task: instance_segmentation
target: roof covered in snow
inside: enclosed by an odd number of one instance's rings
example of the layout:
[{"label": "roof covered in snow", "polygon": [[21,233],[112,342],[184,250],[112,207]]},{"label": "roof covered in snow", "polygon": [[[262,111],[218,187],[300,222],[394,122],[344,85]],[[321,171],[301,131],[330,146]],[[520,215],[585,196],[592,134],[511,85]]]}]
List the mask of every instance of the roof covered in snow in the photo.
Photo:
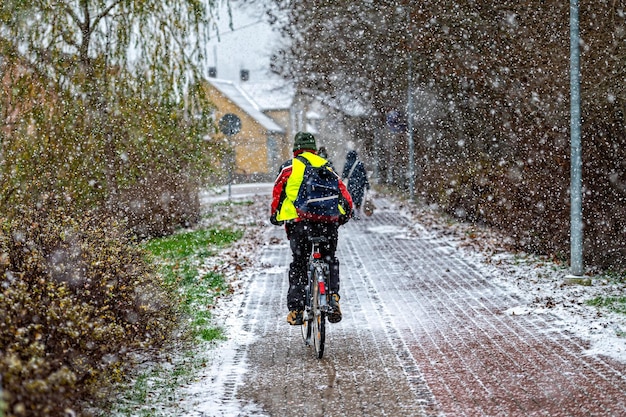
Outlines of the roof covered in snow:
[{"label": "roof covered in snow", "polygon": [[235,104],[267,130],[273,132],[284,133],[284,129],[263,113],[261,107],[240,85],[228,80],[221,80],[212,78],[208,80],[210,84]]},{"label": "roof covered in snow", "polygon": [[259,106],[262,111],[279,110],[283,110],[291,108],[294,99],[295,91],[293,85],[283,80],[264,80],[262,81],[251,81],[243,82],[240,86]]}]

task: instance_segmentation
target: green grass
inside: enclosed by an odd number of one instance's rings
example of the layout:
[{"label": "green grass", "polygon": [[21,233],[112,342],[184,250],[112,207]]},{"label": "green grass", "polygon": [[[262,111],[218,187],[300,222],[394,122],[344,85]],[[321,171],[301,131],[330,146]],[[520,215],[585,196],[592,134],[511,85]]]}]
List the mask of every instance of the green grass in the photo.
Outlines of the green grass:
[{"label": "green grass", "polygon": [[226,229],[202,229],[202,230],[180,233],[165,237],[151,240],[144,245],[147,250],[157,257],[166,260],[176,260],[193,256],[199,256],[204,257],[212,255],[215,252],[209,248],[221,248],[241,238],[243,232]]},{"label": "green grass", "polygon": [[203,340],[207,341],[220,340],[225,340],[222,329],[216,328],[205,328],[200,331],[200,336]]},{"label": "green grass", "polygon": [[[212,271],[203,272],[200,268],[207,257],[216,256],[220,248],[226,247],[242,237],[243,231],[226,228],[183,232],[170,236],[150,240],[142,245],[152,256],[152,261],[158,265],[166,285],[172,286],[179,295],[179,308],[188,323],[184,338],[193,341],[194,347],[207,342],[213,342],[226,339],[223,329],[212,325],[210,308],[215,304],[217,298],[228,293],[230,288],[223,275]],[[135,377],[132,384],[117,403],[115,415],[154,416],[159,415],[157,409],[149,404],[170,401],[178,387],[192,380],[194,373],[205,364],[203,359],[196,357],[192,348],[183,352],[184,358],[179,358],[170,363],[156,363],[148,370]]]},{"label": "green grass", "polygon": [[610,311],[626,315],[626,297],[596,297],[592,299],[585,302],[588,305],[607,309]]},{"label": "green grass", "polygon": [[171,401],[179,387],[188,383],[193,379],[195,370],[206,365],[202,359],[198,359],[188,352],[183,360],[181,360],[171,366],[166,364],[156,364],[136,377],[133,384],[125,391],[124,397],[118,400],[115,415],[153,417],[163,415],[154,407],[145,407],[152,404]]},{"label": "green grass", "polygon": [[622,283],[626,282],[626,271],[607,271],[603,273],[603,277],[606,278],[609,282],[618,283]]},{"label": "green grass", "polygon": [[215,335],[217,339],[221,338],[221,331],[210,328],[210,314],[206,309],[214,304],[216,298],[226,294],[229,288],[223,276],[211,271],[201,274],[199,267],[206,257],[215,256],[217,249],[225,247],[242,237],[243,231],[226,229],[207,229],[178,233],[174,235],[151,240],[143,245],[154,257],[156,261],[161,264],[161,272],[167,285],[172,285],[180,295],[180,307],[182,312],[190,316],[190,330],[192,335],[206,341],[210,341],[207,335]]}]

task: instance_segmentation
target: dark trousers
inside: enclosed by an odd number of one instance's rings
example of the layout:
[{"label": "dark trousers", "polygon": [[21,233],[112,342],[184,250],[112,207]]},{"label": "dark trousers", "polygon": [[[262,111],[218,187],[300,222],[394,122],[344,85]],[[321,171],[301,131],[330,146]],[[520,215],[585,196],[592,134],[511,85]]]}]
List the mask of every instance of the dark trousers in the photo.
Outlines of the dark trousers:
[{"label": "dark trousers", "polygon": [[286,228],[287,236],[289,240],[293,258],[289,270],[289,288],[287,296],[288,310],[302,310],[304,307],[304,301],[306,286],[308,281],[307,272],[307,264],[312,248],[312,244],[309,240],[309,236],[326,236],[328,241],[320,244],[320,253],[330,266],[330,275],[328,284],[330,293],[339,293],[339,262],[335,255],[337,247],[338,235],[338,224],[334,223],[313,223],[304,221],[287,224]]}]

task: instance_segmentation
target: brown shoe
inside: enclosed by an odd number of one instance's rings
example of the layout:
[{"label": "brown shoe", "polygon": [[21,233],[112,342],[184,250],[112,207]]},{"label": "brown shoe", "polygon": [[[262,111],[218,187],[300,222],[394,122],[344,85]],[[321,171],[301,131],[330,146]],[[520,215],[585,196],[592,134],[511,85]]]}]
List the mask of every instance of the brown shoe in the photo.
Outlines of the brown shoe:
[{"label": "brown shoe", "polygon": [[288,313],[287,320],[287,322],[291,325],[302,325],[303,323],[303,311],[293,310]]},{"label": "brown shoe", "polygon": [[331,323],[337,323],[341,321],[342,319],[342,314],[340,309],[339,302],[340,297],[339,294],[331,294],[329,304],[332,308],[333,310],[328,316],[328,321]]}]

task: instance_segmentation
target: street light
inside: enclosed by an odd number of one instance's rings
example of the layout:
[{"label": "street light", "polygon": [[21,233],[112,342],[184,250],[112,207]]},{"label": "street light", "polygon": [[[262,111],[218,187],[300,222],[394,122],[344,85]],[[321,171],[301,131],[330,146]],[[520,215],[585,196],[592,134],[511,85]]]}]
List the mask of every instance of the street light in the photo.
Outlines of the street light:
[{"label": "street light", "polygon": [[414,157],[415,159],[413,128],[413,114],[414,112],[412,84],[412,57],[410,57],[408,64],[408,87],[407,110],[407,129],[408,151],[409,167],[408,171],[409,179],[409,196],[412,201],[414,198],[414,184],[415,180],[414,176],[415,172],[415,164]]},{"label": "street light", "polygon": [[232,146],[232,142],[231,137],[236,134],[241,130],[241,120],[236,114],[228,113],[221,117],[218,123],[220,131],[229,138],[229,148],[233,153],[229,155],[229,169],[228,192],[228,199],[231,200],[231,188],[233,172],[234,158],[234,152]]},{"label": "street light", "polygon": [[[407,135],[408,157],[409,192],[410,200],[414,200],[415,177],[415,153],[413,121],[414,114],[413,91],[413,76],[412,72],[413,58],[412,48],[409,44],[407,79],[407,109],[406,113],[407,121]],[[409,3],[406,10],[406,18],[408,38],[412,44],[412,40],[411,8]]]},{"label": "street light", "polygon": [[583,276],[582,211],[582,179],[581,133],[580,98],[580,62],[578,0],[570,0],[570,79],[571,109],[570,113],[571,119],[571,168],[570,191],[571,204],[570,223],[570,272],[575,277]]}]

